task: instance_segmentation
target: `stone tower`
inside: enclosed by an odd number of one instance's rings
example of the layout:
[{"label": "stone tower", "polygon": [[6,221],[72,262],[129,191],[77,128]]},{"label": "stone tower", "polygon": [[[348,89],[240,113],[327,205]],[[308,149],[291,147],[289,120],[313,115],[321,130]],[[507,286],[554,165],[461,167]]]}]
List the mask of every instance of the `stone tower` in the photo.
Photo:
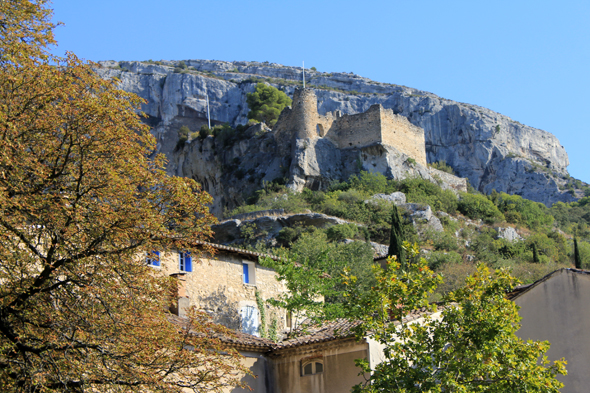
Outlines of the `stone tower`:
[{"label": "stone tower", "polygon": [[291,121],[292,119],[295,130],[295,137],[299,139],[321,137],[320,133],[317,126],[319,122],[319,115],[317,109],[317,97],[313,89],[305,88],[306,89],[297,88],[294,93],[293,98]]},{"label": "stone tower", "polygon": [[296,139],[316,138],[324,136],[329,126],[326,122],[325,116],[319,116],[317,108],[317,97],[313,89],[305,88],[297,88],[294,92],[292,106],[283,110],[273,130],[276,138],[279,144],[280,154],[286,154],[290,153],[290,147]]}]

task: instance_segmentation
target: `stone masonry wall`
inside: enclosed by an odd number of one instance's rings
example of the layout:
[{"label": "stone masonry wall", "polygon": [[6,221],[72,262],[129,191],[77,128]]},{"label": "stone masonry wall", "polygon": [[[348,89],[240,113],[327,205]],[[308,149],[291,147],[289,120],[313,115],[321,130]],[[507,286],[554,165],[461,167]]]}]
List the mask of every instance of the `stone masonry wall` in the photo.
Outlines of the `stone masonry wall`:
[{"label": "stone masonry wall", "polygon": [[[286,146],[291,144],[293,139],[320,138],[325,137],[342,149],[367,146],[376,143],[381,143],[393,146],[403,153],[414,159],[423,166],[427,165],[426,158],[424,130],[412,124],[403,116],[394,114],[391,109],[385,109],[379,104],[371,106],[366,112],[352,115],[342,115],[338,112],[329,112],[324,116],[319,114],[317,108],[317,98],[313,89],[295,89],[292,107],[283,110],[273,130],[280,146]],[[287,154],[286,149],[282,149],[280,154]]]},{"label": "stone masonry wall", "polygon": [[[204,253],[200,258],[192,258],[192,272],[186,272],[182,277],[190,305],[210,314],[215,322],[233,329],[240,329],[241,325],[240,309],[245,306],[257,307],[255,293],[257,289],[264,300],[277,296],[287,291],[285,285],[276,280],[277,273],[273,270],[263,267],[255,261],[244,259],[236,254],[220,251],[213,257]],[[179,252],[161,252],[161,267],[153,267],[163,274],[168,275],[179,273]],[[286,328],[286,315],[284,310],[279,310],[266,305],[266,312],[267,328],[271,323],[273,319],[277,319],[279,332]],[[243,283],[243,262],[255,262],[255,285]]]},{"label": "stone masonry wall", "polygon": [[366,112],[353,115],[345,115],[336,119],[327,133],[326,137],[336,144],[340,148],[362,147],[374,143],[381,142],[382,129],[380,115],[380,105],[373,105]]},{"label": "stone masonry wall", "polygon": [[381,120],[381,142],[395,147],[403,153],[414,159],[423,166],[427,165],[425,146],[425,140],[424,131],[420,128],[410,123],[405,116],[394,114],[392,109],[384,109],[382,108],[380,112]]}]

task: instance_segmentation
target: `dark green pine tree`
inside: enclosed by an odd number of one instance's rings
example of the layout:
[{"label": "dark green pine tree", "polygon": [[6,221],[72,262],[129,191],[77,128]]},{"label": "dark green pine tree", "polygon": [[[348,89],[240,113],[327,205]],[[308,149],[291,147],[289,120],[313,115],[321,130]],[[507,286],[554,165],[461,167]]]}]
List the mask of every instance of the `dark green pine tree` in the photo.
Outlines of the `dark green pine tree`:
[{"label": "dark green pine tree", "polygon": [[533,257],[533,261],[534,263],[538,263],[540,262],[538,252],[537,247],[535,243],[532,244]]},{"label": "dark green pine tree", "polygon": [[390,243],[388,252],[388,256],[396,256],[402,267],[405,267],[405,263],[403,247],[403,230],[400,217],[397,208],[394,203],[392,213],[392,221],[390,235]]},{"label": "dark green pine tree", "polygon": [[582,268],[580,255],[578,245],[577,239],[578,238],[574,237],[574,256],[575,266],[577,269],[581,269]]}]

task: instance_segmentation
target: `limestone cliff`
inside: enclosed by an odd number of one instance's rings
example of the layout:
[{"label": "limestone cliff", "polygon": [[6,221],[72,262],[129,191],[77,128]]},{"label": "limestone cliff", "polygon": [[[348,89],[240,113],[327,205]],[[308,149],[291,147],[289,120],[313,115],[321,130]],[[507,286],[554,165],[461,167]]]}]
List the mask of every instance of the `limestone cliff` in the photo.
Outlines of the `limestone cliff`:
[{"label": "limestone cliff", "polygon": [[[147,101],[143,108],[158,140],[158,149],[170,158],[169,172],[174,174],[194,177],[216,196],[233,194],[227,206],[237,201],[238,193],[242,195],[255,188],[255,181],[240,186],[237,181],[221,184],[223,176],[217,165],[229,165],[236,159],[250,161],[261,159],[245,157],[253,149],[265,156],[264,171],[245,166],[240,169],[269,181],[273,175],[286,174],[285,166],[307,173],[304,182],[324,182],[349,174],[352,166],[368,169],[383,166],[383,172],[393,176],[402,170],[393,165],[392,157],[400,152],[391,153],[381,145],[350,150],[332,149],[327,141],[303,143],[292,158],[275,156],[270,145],[273,141],[242,141],[233,147],[231,152],[219,152],[215,161],[204,159],[208,146],[215,146],[213,141],[193,143],[182,149],[177,148],[177,129],[185,124],[195,132],[206,120],[206,94],[210,101],[211,117],[215,123],[244,124],[247,120],[246,93],[253,91],[256,82],[264,80],[292,95],[302,76],[300,69],[271,63],[185,60],[187,68],[181,69],[178,62],[101,62],[98,71],[105,78],[118,78],[122,89],[136,93]],[[355,114],[367,111],[372,105],[379,104],[406,118],[413,124],[424,129],[427,162],[443,161],[452,167],[457,175],[468,178],[471,185],[482,192],[503,191],[548,204],[558,201],[572,201],[579,192],[566,192],[568,156],[556,137],[548,132],[523,125],[489,109],[445,99],[430,93],[402,86],[375,82],[351,73],[325,73],[306,70],[306,85],[316,90],[319,115],[339,111],[344,114]],[[343,162],[343,167],[324,166],[328,162]],[[227,188],[235,187],[235,193],[227,192]]]}]

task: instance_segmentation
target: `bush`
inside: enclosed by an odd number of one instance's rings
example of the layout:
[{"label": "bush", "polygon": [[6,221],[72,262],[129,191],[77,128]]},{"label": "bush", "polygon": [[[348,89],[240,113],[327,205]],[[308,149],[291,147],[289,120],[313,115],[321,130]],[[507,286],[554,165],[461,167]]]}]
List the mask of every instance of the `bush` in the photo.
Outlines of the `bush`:
[{"label": "bush", "polygon": [[457,210],[458,200],[457,202],[457,197],[451,190],[443,190],[436,184],[421,178],[407,178],[398,183],[397,189],[405,194],[408,202],[427,204],[435,211],[443,211],[450,214],[454,214]]},{"label": "bush", "polygon": [[360,175],[352,175],[349,179],[348,183],[349,187],[358,190],[366,192],[369,196],[380,193],[390,193],[394,191],[393,187],[388,183],[387,178],[383,174],[379,173],[373,173],[365,171],[361,171]]},{"label": "bush", "polygon": [[346,239],[354,239],[358,233],[358,227],[354,224],[340,224],[329,227],[326,231],[327,238],[331,241],[338,241]]},{"label": "bush", "polygon": [[462,193],[459,201],[457,207],[460,212],[471,219],[481,219],[490,224],[500,221],[504,221],[505,219],[503,215],[496,206],[486,196],[479,194],[474,194]]},{"label": "bush", "polygon": [[549,210],[546,206],[540,203],[525,199],[517,195],[510,195],[503,193],[496,196],[493,192],[490,198],[495,199],[499,210],[503,213],[507,221],[516,224],[524,224],[531,229],[548,228],[552,226],[554,219]]},{"label": "bush", "polygon": [[454,251],[445,252],[441,251],[434,251],[429,253],[426,257],[430,268],[437,271],[447,264],[462,264],[462,255]]},{"label": "bush", "polygon": [[453,168],[448,165],[447,164],[445,160],[441,160],[441,161],[434,162],[430,164],[431,167],[438,170],[449,173],[454,175],[454,171]]},{"label": "bush", "polygon": [[235,131],[232,127],[227,124],[221,125],[223,126],[218,125],[213,128],[212,133],[215,137],[218,144],[219,144],[223,147],[227,147],[233,145],[236,140],[236,135]]},{"label": "bush", "polygon": [[176,146],[176,150],[178,150],[182,148],[188,140],[189,138],[190,133],[190,129],[186,126],[181,126],[178,131],[178,140]]},{"label": "bush", "polygon": [[206,125],[202,125],[199,131],[199,138],[204,139],[208,137],[208,136],[212,134],[212,130]]}]

